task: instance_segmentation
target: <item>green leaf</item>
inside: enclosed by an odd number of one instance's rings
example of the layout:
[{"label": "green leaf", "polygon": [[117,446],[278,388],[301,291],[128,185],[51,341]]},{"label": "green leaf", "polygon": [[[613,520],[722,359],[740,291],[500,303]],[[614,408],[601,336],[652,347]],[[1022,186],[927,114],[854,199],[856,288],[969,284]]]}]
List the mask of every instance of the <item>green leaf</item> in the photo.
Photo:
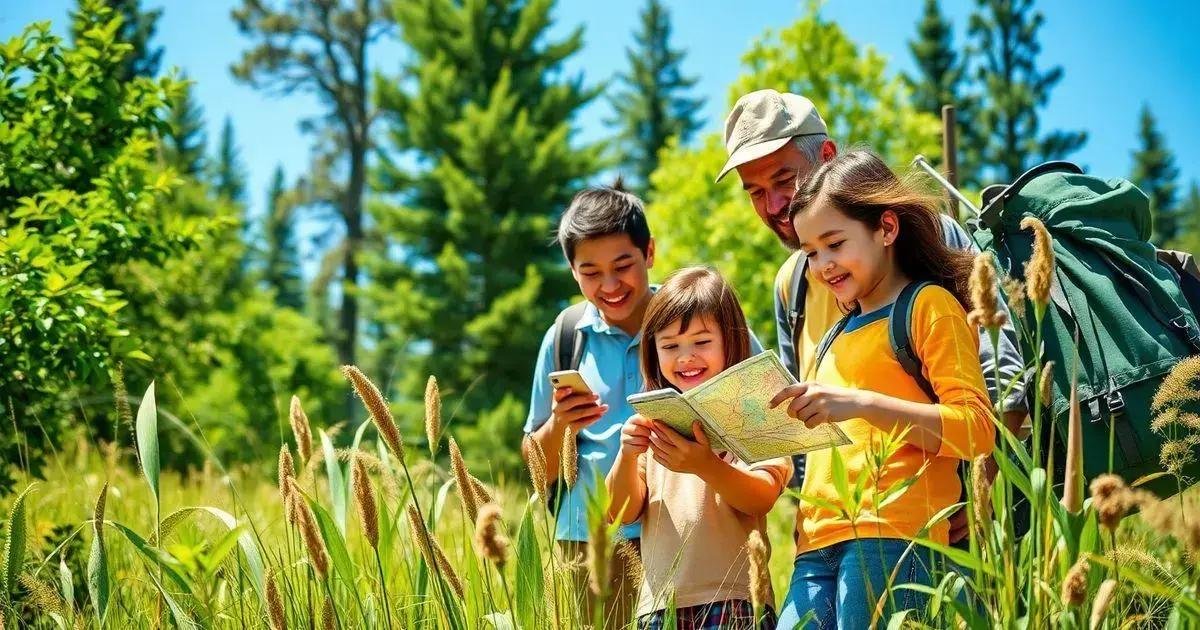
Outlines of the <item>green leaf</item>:
[{"label": "green leaf", "polygon": [[159,478],[160,472],[159,447],[157,427],[157,415],[155,395],[155,383],[152,381],[145,393],[138,410],[136,425],[136,436],[139,458],[144,474],[157,502],[159,499]]},{"label": "green leaf", "polygon": [[151,545],[136,532],[127,526],[116,521],[108,521],[106,524],[123,534],[133,547],[143,558],[147,562],[147,567],[154,566],[150,574],[159,569],[187,594],[192,592],[187,580],[174,568],[179,564],[174,558]]},{"label": "green leaf", "polygon": [[345,477],[332,442],[325,431],[321,429],[319,434],[324,454],[324,460],[329,483],[329,490],[336,524],[339,532],[344,535],[346,526],[347,510],[347,489]]},{"label": "green leaf", "polygon": [[515,553],[516,558],[515,577],[516,583],[515,602],[520,628],[538,628],[544,620],[543,610],[544,600],[543,593],[543,570],[540,551],[534,529],[533,514],[536,503],[532,503],[526,507],[518,532]]},{"label": "green leaf", "polygon": [[353,587],[357,573],[349,555],[344,538],[331,516],[321,505],[306,495],[305,496],[316,518],[317,524],[330,556],[334,570],[348,586]]},{"label": "green leaf", "polygon": [[10,595],[15,588],[24,563],[26,539],[28,535],[26,518],[26,499],[32,489],[36,484],[30,484],[14,501],[10,510],[4,548],[2,582],[4,601],[9,601]]},{"label": "green leaf", "polygon": [[60,580],[60,590],[67,609],[73,617],[75,602],[73,576],[71,571],[65,562],[65,558],[60,554],[59,576]]},{"label": "green leaf", "polygon": [[[152,536],[149,541],[150,546],[158,546],[158,541],[167,537],[171,531],[193,513],[207,513],[222,523],[230,532],[240,528],[236,518],[229,513],[218,508],[207,506],[192,506],[178,509],[162,519],[159,529],[159,538]],[[264,564],[258,547],[249,531],[241,531],[237,538],[238,545],[245,557],[251,579],[251,583],[265,606]]]},{"label": "green leaf", "polygon": [[98,627],[103,628],[108,607],[109,593],[109,581],[106,550],[104,543],[104,513],[108,488],[107,480],[97,497],[93,523],[93,539],[87,569],[87,577],[89,594],[96,614]]}]

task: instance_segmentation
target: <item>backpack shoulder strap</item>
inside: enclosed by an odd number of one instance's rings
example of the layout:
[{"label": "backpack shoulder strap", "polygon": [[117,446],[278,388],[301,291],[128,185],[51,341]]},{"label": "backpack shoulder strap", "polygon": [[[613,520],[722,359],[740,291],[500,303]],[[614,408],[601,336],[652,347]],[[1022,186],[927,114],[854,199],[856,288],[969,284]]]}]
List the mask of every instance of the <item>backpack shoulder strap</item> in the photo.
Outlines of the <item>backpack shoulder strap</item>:
[{"label": "backpack shoulder strap", "polygon": [[912,315],[918,293],[924,288],[933,284],[931,281],[912,282],[904,288],[893,305],[889,318],[889,340],[892,350],[901,366],[909,376],[913,378],[921,389],[932,401],[937,402],[938,398],[931,384],[923,374],[921,361],[913,348],[911,335]]},{"label": "backpack shoulder strap", "polygon": [[805,380],[808,380],[815,376],[820,364],[836,339],[844,330],[854,316],[861,312],[856,306],[851,312],[847,313],[831,328],[824,335],[816,348],[814,359],[810,365]]},{"label": "backpack shoulder strap", "polygon": [[588,305],[588,301],[582,301],[571,306],[560,312],[555,321],[554,346],[554,368],[556,372],[566,369],[577,369],[581,361],[583,349],[586,340],[582,330],[578,329],[578,324],[582,319]]},{"label": "backpack shoulder strap", "polygon": [[789,258],[780,271],[779,287],[781,302],[784,306],[788,321],[794,351],[798,351],[799,336],[802,329],[805,317],[805,301],[808,287],[807,278],[807,258],[802,251],[796,251]]}]

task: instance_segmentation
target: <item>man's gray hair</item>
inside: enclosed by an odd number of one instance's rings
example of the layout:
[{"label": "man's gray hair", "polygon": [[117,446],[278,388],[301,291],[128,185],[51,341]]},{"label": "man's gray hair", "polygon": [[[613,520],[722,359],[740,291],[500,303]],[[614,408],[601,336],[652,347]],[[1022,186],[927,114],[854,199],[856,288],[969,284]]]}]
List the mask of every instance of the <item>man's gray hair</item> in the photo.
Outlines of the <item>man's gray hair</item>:
[{"label": "man's gray hair", "polygon": [[821,164],[821,148],[828,137],[826,134],[817,133],[795,136],[791,139],[795,146],[808,161],[814,167]]}]

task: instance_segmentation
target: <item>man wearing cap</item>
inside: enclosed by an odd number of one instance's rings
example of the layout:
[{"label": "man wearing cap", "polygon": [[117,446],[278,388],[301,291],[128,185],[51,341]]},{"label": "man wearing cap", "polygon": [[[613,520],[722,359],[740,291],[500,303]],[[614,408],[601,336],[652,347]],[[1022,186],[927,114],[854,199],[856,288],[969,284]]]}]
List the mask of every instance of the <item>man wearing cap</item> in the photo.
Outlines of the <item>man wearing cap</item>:
[{"label": "man wearing cap", "polygon": [[[823,163],[837,155],[837,146],[828,136],[827,127],[811,101],[803,96],[764,89],[741,96],[726,119],[725,140],[728,159],[717,176],[717,181],[735,169],[755,210],[762,221],[792,253],[777,273],[774,286],[774,305],[778,342],[782,362],[798,379],[803,379],[807,365],[822,337],[843,315],[832,293],[825,285],[807,276],[803,302],[789,309],[788,298],[796,285],[791,279],[803,260],[796,234],[788,218],[788,208],[797,186]],[[997,354],[986,331],[981,331],[980,358],[990,394],[994,402],[1013,379],[1023,373],[1023,362],[1017,349],[1015,331],[1009,323],[1003,329]],[[1004,399],[1004,422],[1014,432],[1020,428],[1026,413],[1023,380],[1019,380]],[[977,250],[965,231],[950,216],[942,215],[943,233],[947,243],[957,248]],[[966,534],[966,514],[960,511],[951,521],[951,541],[963,539]],[[796,480],[803,476],[803,459],[798,457],[796,463]],[[999,363],[999,383],[995,376],[995,361]]]}]

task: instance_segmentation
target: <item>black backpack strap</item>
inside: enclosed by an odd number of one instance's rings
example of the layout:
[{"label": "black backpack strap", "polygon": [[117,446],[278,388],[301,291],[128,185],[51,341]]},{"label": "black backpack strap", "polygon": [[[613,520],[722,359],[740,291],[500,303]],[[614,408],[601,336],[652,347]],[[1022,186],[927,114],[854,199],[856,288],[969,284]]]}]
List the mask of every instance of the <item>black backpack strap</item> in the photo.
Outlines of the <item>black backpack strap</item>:
[{"label": "black backpack strap", "polygon": [[980,213],[980,223],[989,228],[993,228],[998,224],[1007,200],[1018,193],[1029,182],[1042,175],[1053,172],[1065,172],[1075,174],[1082,174],[1083,170],[1077,165],[1071,162],[1058,160],[1046,162],[1033,167],[1026,171],[1010,184],[1006,186],[999,186],[995,185],[985,188],[982,195],[984,206]]},{"label": "black backpack strap", "polygon": [[[808,259],[806,255],[801,254],[797,258],[791,277],[786,307],[791,333],[793,352],[798,356],[800,345],[800,339],[806,315],[805,310],[805,302],[808,286],[807,277]],[[795,370],[799,371],[798,363]]]},{"label": "black backpack strap", "polygon": [[582,319],[589,302],[584,301],[575,304],[561,311],[555,320],[554,347],[554,370],[577,369],[581,361],[582,354],[586,339],[582,330],[578,329],[578,324]]},{"label": "black backpack strap", "polygon": [[918,293],[924,288],[934,283],[927,281],[910,283],[903,289],[893,305],[889,317],[889,340],[892,350],[901,366],[909,376],[913,378],[922,390],[932,402],[937,402],[938,398],[931,384],[923,374],[921,361],[913,348],[911,333],[912,315]]}]

